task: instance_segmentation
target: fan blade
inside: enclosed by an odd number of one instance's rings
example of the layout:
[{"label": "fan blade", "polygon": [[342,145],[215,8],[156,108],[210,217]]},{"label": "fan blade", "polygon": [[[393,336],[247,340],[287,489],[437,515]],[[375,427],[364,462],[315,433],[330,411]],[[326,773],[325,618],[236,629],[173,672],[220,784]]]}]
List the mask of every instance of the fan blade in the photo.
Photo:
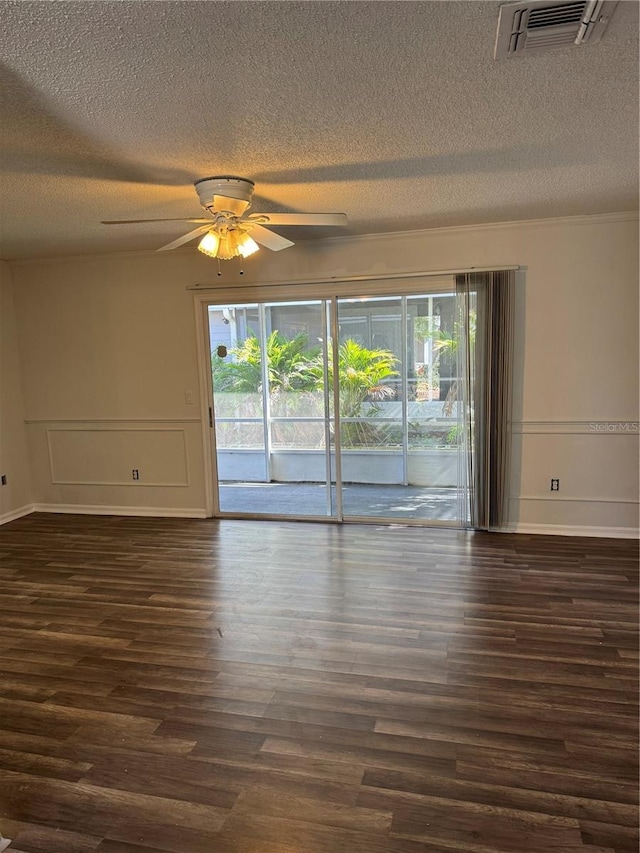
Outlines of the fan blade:
[{"label": "fan blade", "polygon": [[178,247],[194,239],[201,234],[209,230],[212,224],[206,224],[208,225],[201,226],[169,243],[156,250],[157,251],[167,251]]},{"label": "fan blade", "polygon": [[293,242],[267,229],[260,225],[256,224],[251,227],[248,233],[256,242],[273,251],[279,251],[293,245]]},{"label": "fan blade", "polygon": [[114,220],[102,221],[101,224],[110,225],[133,224],[141,223],[164,222],[176,222],[207,223],[213,224],[213,219],[197,218],[168,218],[166,219],[147,219],[125,220]]},{"label": "fan blade", "polygon": [[248,209],[249,205],[248,201],[221,195],[214,195],[214,199],[213,210],[229,212],[236,216],[241,216]]},{"label": "fan blade", "polygon": [[[255,217],[269,225],[307,225],[330,226],[345,226],[347,222],[346,214],[342,213],[323,213],[311,214],[300,213],[296,214],[288,213],[257,213],[250,215],[249,220]],[[264,216],[267,220],[262,220]]]}]

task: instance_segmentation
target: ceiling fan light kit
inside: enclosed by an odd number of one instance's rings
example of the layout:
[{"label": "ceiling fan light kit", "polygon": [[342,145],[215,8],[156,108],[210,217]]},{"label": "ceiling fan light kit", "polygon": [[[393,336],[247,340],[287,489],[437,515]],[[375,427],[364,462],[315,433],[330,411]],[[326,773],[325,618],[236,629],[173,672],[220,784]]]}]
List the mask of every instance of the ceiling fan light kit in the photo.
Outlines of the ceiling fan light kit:
[{"label": "ceiling fan light kit", "polygon": [[161,247],[156,251],[168,251],[185,244],[203,235],[198,245],[198,250],[210,257],[225,261],[241,255],[244,259],[257,251],[261,245],[273,251],[279,251],[293,245],[292,241],[264,227],[266,225],[306,225],[343,226],[347,224],[346,214],[340,213],[318,214],[248,213],[255,184],[252,180],[236,176],[223,175],[199,179],[194,184],[201,205],[211,218],[172,220],[135,220],[103,221],[103,224],[129,224],[160,221],[183,221],[198,224],[197,228]]},{"label": "ceiling fan light kit", "polygon": [[238,256],[245,258],[258,251],[259,247],[248,234],[237,229],[218,232],[211,230],[207,232],[198,245],[198,250],[210,257],[228,260]]}]

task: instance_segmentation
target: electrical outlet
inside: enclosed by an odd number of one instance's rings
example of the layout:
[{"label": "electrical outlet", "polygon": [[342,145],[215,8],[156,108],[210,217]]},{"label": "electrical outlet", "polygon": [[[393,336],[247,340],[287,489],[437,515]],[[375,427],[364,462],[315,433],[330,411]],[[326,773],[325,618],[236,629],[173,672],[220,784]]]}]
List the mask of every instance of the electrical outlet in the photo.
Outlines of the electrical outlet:
[{"label": "electrical outlet", "polygon": [[7,485],[7,477],[5,474],[1,474],[3,475],[0,475],[0,483],[2,486]]},{"label": "electrical outlet", "polygon": [[136,481],[140,479],[139,474],[139,469],[132,469],[132,478],[135,482]]},{"label": "electrical outlet", "polygon": [[550,490],[553,491],[559,491],[559,479],[555,478],[552,478],[551,481]]}]

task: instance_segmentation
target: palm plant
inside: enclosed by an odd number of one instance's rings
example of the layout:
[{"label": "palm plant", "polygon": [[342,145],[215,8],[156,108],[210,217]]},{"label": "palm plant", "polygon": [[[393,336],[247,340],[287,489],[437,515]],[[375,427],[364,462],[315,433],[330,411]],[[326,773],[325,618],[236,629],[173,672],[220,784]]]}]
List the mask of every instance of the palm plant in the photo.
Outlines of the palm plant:
[{"label": "palm plant", "polygon": [[315,378],[309,369],[311,364],[317,356],[320,350],[319,346],[308,349],[308,335],[302,331],[289,340],[276,330],[269,335],[266,348],[268,363],[269,386],[272,391],[309,391],[315,389]]},{"label": "palm plant", "polygon": [[[342,439],[345,446],[378,445],[386,438],[380,435],[380,427],[364,422],[362,408],[365,402],[373,403],[393,397],[396,392],[383,381],[398,375],[395,367],[397,360],[391,351],[381,349],[369,350],[350,338],[338,346],[338,369],[341,419],[359,419],[345,422],[342,427]],[[271,412],[283,418],[291,415],[291,406],[307,415],[322,403],[321,394],[324,390],[325,369],[323,355],[319,347],[308,348],[308,336],[301,332],[290,340],[276,330],[269,335],[266,345]],[[213,353],[212,367],[215,392],[235,392],[238,405],[244,410],[240,414],[258,416],[261,405],[260,397],[263,381],[260,342],[253,332],[239,345],[229,351],[235,360],[227,362]],[[332,348],[329,344],[327,375],[332,389],[334,370]],[[369,409],[368,415],[375,414],[375,409]],[[247,407],[257,410],[250,412]]]},{"label": "palm plant", "polygon": [[[369,349],[348,338],[338,347],[338,371],[341,425],[341,441],[346,446],[369,446],[380,443],[377,426],[359,420],[350,422],[343,419],[362,419],[362,407],[365,402],[376,402],[391,398],[395,395],[394,389],[388,385],[383,384],[384,380],[399,375],[396,369],[397,359],[391,351],[382,349]],[[312,369],[318,382],[318,387],[322,389],[324,385],[323,357],[319,356]],[[330,387],[333,387],[334,363],[332,347],[328,346],[328,375]],[[375,414],[375,409],[369,411],[368,415]]]},{"label": "palm plant", "polygon": [[213,383],[215,392],[224,392],[255,393],[260,390],[262,381],[260,342],[255,335],[251,334],[243,343],[229,350],[229,355],[233,356],[234,361],[227,361],[219,356],[214,352],[211,357]]},{"label": "palm plant", "polygon": [[[439,359],[444,356],[450,357],[452,365],[456,363],[464,331],[456,321],[452,333],[449,334],[439,331],[434,336],[434,349]],[[453,413],[454,405],[458,399],[460,382],[458,378],[451,382],[443,407],[443,414],[449,418]],[[472,309],[469,312],[468,337],[468,346],[472,357],[474,352],[476,333],[476,311]]]},{"label": "palm plant", "polygon": [[[307,349],[308,337],[305,333],[300,333],[290,340],[275,329],[267,338],[266,346],[269,388],[273,391],[306,390],[314,390],[316,380],[308,370],[310,364],[316,356],[319,348]],[[235,360],[226,361],[213,353],[212,358],[213,380],[216,391],[229,391],[249,393],[262,392],[262,359],[260,343],[255,333],[251,332],[243,342],[229,351]]]},{"label": "palm plant", "polygon": [[[341,417],[358,417],[361,413],[362,404],[367,400],[380,401],[393,397],[395,393],[392,387],[383,384],[383,380],[399,375],[395,367],[398,359],[388,350],[379,349],[371,350],[366,348],[349,338],[338,347],[338,363]],[[329,374],[332,380],[333,365],[331,360]]]},{"label": "palm plant", "polygon": [[[289,339],[276,330],[267,337],[266,346],[269,398],[272,415],[285,417],[302,412],[306,415],[317,407],[316,379],[309,371],[309,366],[317,356],[319,347],[308,348],[308,335],[300,333]],[[260,418],[263,411],[263,378],[261,343],[252,331],[244,341],[229,351],[234,361],[227,361],[212,353],[213,383],[219,410],[226,417]],[[296,440],[304,443],[308,440],[304,423],[294,422],[287,425],[273,423],[272,436],[275,442],[285,435],[291,439],[291,428],[298,434]],[[235,431],[230,424],[221,424],[220,436],[223,429],[225,437],[219,439],[233,445],[236,439]],[[251,425],[244,424],[242,436],[258,431]]]}]

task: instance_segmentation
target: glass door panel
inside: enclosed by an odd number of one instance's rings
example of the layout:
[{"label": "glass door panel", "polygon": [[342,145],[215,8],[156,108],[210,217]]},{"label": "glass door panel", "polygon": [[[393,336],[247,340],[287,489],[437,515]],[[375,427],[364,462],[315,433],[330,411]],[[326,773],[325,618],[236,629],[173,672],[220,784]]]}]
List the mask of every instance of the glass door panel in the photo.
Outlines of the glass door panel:
[{"label": "glass door panel", "polygon": [[459,397],[458,348],[455,295],[451,292],[407,297],[407,336],[409,357],[407,423],[407,483],[412,495],[415,517],[423,517],[433,521],[460,523],[460,500],[465,491],[460,480],[462,469],[460,462],[462,436],[461,421],[462,411]]},{"label": "glass door panel", "polygon": [[245,482],[265,482],[268,478],[266,449],[267,435],[264,426],[264,414],[265,402],[262,383],[261,356],[263,341],[259,306],[255,304],[209,307],[208,314],[215,417],[214,421],[218,480],[230,486],[220,490],[220,510],[236,509],[238,493],[233,485]]},{"label": "glass door panel", "polygon": [[[252,305],[210,306],[209,311],[219,505],[220,513],[306,517],[331,516],[334,512],[329,479],[329,447],[327,361],[327,316],[325,302],[309,301]],[[217,348],[221,339],[226,351]]]},{"label": "glass door panel", "polygon": [[340,416],[340,445],[343,513],[344,517],[458,523],[460,516],[460,411],[458,399],[456,309],[454,292],[405,297],[338,300]]},{"label": "glass door panel", "polygon": [[390,506],[399,487],[404,487],[403,444],[403,367],[404,361],[403,306],[401,297],[338,300],[338,352],[340,443],[343,512],[345,517],[380,516],[390,516]]}]

